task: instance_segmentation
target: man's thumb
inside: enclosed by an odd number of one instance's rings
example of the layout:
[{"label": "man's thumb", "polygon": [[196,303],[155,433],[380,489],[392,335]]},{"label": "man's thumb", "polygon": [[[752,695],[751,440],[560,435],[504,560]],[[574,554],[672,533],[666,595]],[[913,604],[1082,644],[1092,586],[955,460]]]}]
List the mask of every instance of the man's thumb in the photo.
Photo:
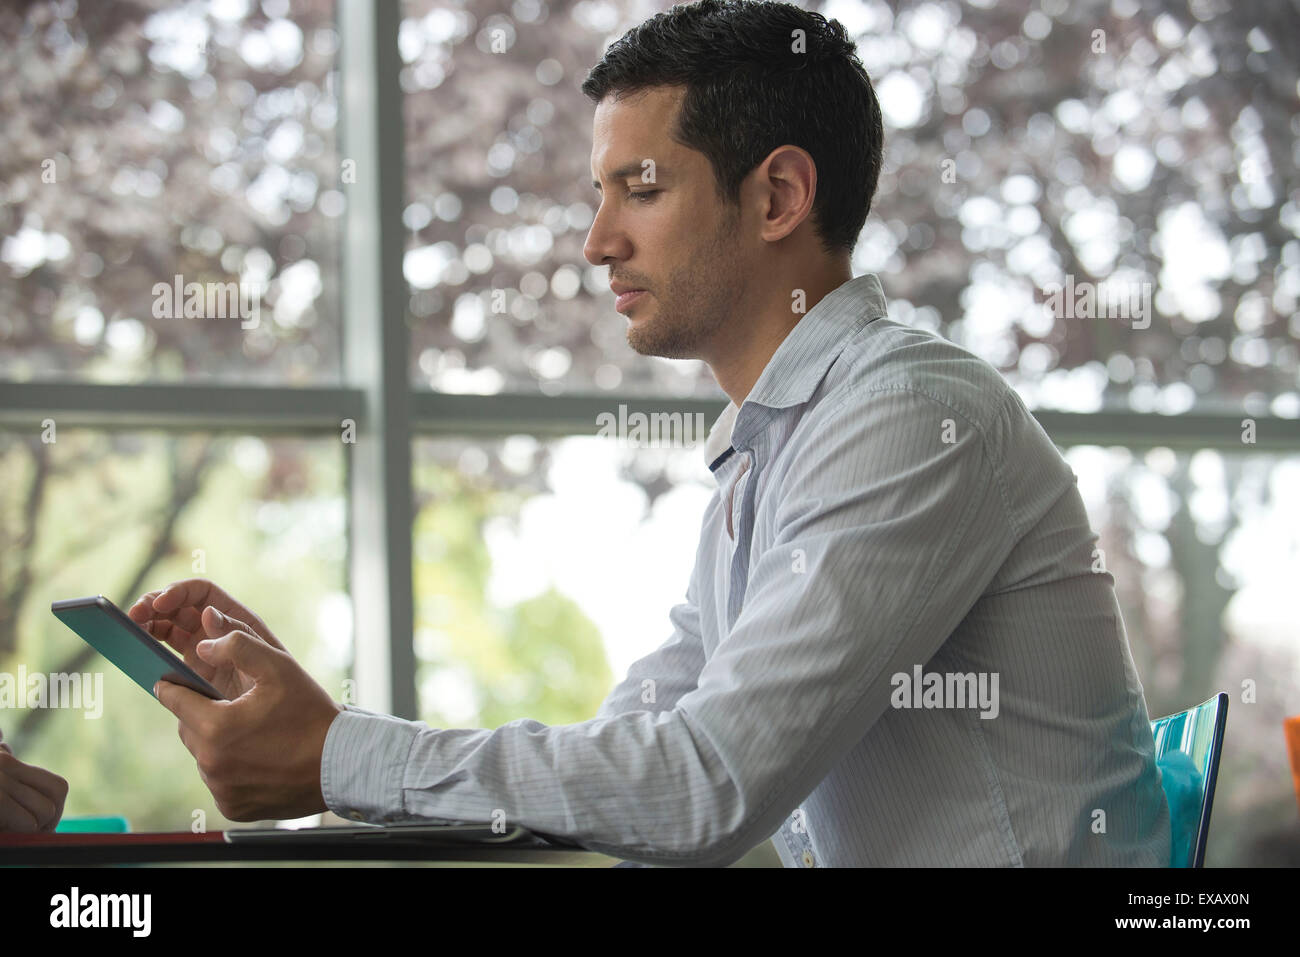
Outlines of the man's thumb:
[{"label": "man's thumb", "polygon": [[236,630],[219,638],[200,641],[196,647],[198,653],[207,663],[218,666],[228,664],[255,678],[269,677],[273,672],[275,667],[275,650],[250,634]]}]

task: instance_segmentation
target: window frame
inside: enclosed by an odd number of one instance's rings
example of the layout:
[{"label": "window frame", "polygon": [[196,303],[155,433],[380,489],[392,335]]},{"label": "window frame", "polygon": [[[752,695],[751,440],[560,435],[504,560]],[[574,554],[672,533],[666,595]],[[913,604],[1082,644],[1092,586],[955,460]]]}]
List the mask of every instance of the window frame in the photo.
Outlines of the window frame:
[{"label": "window frame", "polygon": [[[500,437],[516,434],[555,437],[595,433],[598,415],[624,403],[629,411],[703,413],[710,424],[726,405],[720,400],[652,398],[617,393],[460,395],[411,388],[409,377],[410,333],[405,319],[409,291],[403,275],[405,179],[404,102],[398,36],[403,11],[400,1],[338,0],[340,103],[340,156],[355,162],[356,181],[345,186],[348,200],[342,247],[342,385],[338,387],[281,387],[177,383],[114,384],[0,381],[0,427],[40,431],[42,418],[55,417],[61,425],[116,430],[198,431],[341,436],[346,419],[356,423],[356,442],[345,446],[347,457],[348,586],[352,601],[355,675],[359,705],[414,720],[419,713],[413,633],[412,530],[413,521],[412,446],[417,437],[446,436]],[[1059,447],[1082,445],[1264,452],[1300,452],[1300,420],[1240,413],[1194,413],[1174,416],[1124,411],[1073,413],[1043,410],[1032,413]],[[1242,446],[1242,419],[1256,421],[1256,443]]]}]

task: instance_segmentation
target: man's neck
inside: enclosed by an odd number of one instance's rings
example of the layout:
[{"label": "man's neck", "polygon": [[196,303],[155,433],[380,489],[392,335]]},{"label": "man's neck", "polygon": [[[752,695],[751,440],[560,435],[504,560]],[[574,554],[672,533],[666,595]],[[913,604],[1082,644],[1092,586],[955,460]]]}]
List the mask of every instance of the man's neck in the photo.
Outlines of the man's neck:
[{"label": "man's neck", "polygon": [[[736,406],[741,405],[778,348],[804,315],[829,293],[853,277],[847,254],[818,269],[801,274],[802,281],[768,283],[764,301],[753,315],[736,315],[732,328],[714,344],[713,355],[705,359],[720,386]],[[804,292],[803,312],[796,312],[793,307],[796,289]]]}]

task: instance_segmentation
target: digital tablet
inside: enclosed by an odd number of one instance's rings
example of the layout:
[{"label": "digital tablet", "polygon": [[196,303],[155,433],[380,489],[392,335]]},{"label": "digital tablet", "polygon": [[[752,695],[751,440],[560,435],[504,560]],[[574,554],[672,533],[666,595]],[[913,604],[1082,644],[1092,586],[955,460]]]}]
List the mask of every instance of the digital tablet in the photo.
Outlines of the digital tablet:
[{"label": "digital tablet", "polygon": [[436,845],[525,845],[538,843],[538,837],[523,827],[511,826],[502,831],[494,829],[491,824],[404,822],[385,826],[367,825],[312,827],[296,829],[263,828],[225,830],[224,836],[227,843],[314,846],[351,845],[355,843],[382,842],[397,844],[414,843]]},{"label": "digital tablet", "polygon": [[152,696],[154,684],[164,679],[184,686],[215,700],[226,700],[224,696],[191,668],[169,648],[146,632],[108,599],[99,595],[92,597],[53,601],[50,607],[54,615]]}]

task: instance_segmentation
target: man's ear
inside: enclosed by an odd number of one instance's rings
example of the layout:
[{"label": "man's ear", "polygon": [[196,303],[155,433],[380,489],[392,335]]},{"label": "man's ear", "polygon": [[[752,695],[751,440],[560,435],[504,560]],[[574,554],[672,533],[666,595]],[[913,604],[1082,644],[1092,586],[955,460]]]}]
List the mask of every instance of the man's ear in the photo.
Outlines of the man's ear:
[{"label": "man's ear", "polygon": [[784,145],[772,151],[754,172],[753,186],[757,191],[762,227],[761,235],[764,240],[775,242],[791,234],[811,213],[816,193],[817,173],[815,162],[807,151],[794,145]]}]

